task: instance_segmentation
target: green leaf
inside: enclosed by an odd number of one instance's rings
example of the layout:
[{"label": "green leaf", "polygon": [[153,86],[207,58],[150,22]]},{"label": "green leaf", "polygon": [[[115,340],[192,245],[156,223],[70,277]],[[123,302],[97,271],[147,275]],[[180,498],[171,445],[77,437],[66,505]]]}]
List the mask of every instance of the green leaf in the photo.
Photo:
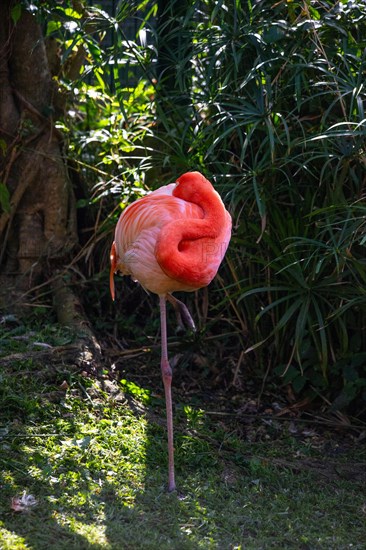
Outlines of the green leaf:
[{"label": "green leaf", "polygon": [[12,9],[11,10],[11,17],[15,25],[18,22],[21,16],[22,10],[22,6],[19,2],[18,4],[14,5]]},{"label": "green leaf", "polygon": [[292,382],[292,386],[294,391],[297,393],[301,392],[301,391],[304,387],[308,379],[306,376],[298,375]]},{"label": "green leaf", "polygon": [[5,155],[7,150],[7,144],[5,140],[1,139],[0,140],[0,146],[1,152],[2,152],[4,156]]},{"label": "green leaf", "polygon": [[0,204],[2,208],[3,212],[10,213],[10,195],[8,189],[4,183],[0,183]]},{"label": "green leaf", "polygon": [[284,314],[281,318],[277,323],[274,330],[278,331],[285,327],[288,324],[290,320],[300,307],[300,314],[302,311],[303,297],[299,297],[295,302],[289,306]]},{"label": "green leaf", "polygon": [[287,293],[286,295],[271,302],[260,311],[256,318],[257,321],[264,315],[269,311],[274,308],[278,308],[278,306],[282,303],[288,301],[290,304],[292,299],[296,297],[299,294],[295,292],[291,294]]},{"label": "green leaf", "polygon": [[[315,311],[318,323],[317,331],[313,333],[315,342],[317,346],[320,358],[322,372],[324,377],[326,377],[328,364],[328,344],[325,331],[325,321],[321,310],[318,304],[317,297],[311,301]],[[320,340],[320,347],[318,341],[315,336],[318,335]]]},{"label": "green leaf", "polygon": [[60,29],[62,25],[60,21],[50,21],[47,23],[47,27],[46,36],[49,36]]}]

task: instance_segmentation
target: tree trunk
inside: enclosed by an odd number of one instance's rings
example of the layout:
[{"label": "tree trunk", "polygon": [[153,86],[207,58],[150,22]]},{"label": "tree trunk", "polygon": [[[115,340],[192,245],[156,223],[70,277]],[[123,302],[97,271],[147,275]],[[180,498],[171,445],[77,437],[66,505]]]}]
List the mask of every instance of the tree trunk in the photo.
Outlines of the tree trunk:
[{"label": "tree trunk", "polygon": [[40,27],[34,15],[26,10],[23,5],[19,14],[20,1],[2,0],[0,9],[0,309],[20,314],[24,312],[24,290],[28,294],[37,284],[47,282],[59,322],[75,329],[79,335],[82,353],[88,348],[94,357],[101,350],[84,316],[81,302],[64,281],[65,267],[69,262],[78,243],[76,216],[76,203],[63,152],[63,136],[55,127],[54,120],[62,101],[51,72],[56,60],[46,48]]},{"label": "tree trunk", "polygon": [[77,243],[75,199],[62,152],[63,148],[62,136],[54,126],[58,92],[50,71],[45,44],[40,27],[34,16],[23,7],[19,19],[14,8],[17,3],[10,0],[2,0],[0,11],[0,189],[0,274],[3,280],[10,281],[17,288],[28,289],[52,273],[56,266],[64,264]]}]

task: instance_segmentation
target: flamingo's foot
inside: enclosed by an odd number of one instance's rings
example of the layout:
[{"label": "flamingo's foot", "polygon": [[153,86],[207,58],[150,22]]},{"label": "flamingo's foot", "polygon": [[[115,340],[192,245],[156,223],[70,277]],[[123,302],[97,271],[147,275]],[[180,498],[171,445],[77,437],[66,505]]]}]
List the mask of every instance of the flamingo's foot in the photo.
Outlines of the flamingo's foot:
[{"label": "flamingo's foot", "polygon": [[176,314],[178,327],[182,330],[190,330],[194,332],[196,331],[195,324],[189,311],[186,305],[182,302],[170,294],[169,293],[166,297],[169,302],[173,305]]},{"label": "flamingo's foot", "polygon": [[167,493],[168,491],[168,493],[172,493],[177,491],[175,482],[172,482],[172,484],[169,480],[168,485]]}]

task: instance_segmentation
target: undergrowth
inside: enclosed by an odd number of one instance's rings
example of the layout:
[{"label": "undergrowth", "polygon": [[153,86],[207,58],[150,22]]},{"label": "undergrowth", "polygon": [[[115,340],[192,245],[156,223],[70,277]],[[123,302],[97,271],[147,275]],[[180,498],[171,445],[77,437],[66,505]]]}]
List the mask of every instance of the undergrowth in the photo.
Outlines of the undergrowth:
[{"label": "undergrowth", "polygon": [[[210,297],[210,316],[222,321],[225,334],[229,325],[236,338],[227,340],[242,374],[249,364],[265,380],[291,385],[297,398],[315,402],[319,395],[335,410],[362,416],[365,410],[365,222],[364,140],[366,127],[364,110],[365,32],[366,13],[364,2],[308,2],[303,0],[287,3],[190,1],[161,3],[121,2],[115,14],[91,7],[88,14],[96,33],[86,32],[85,14],[60,7],[46,9],[47,33],[65,42],[63,65],[83,47],[87,56],[78,79],[71,83],[63,70],[57,83],[75,94],[66,123],[59,121],[60,129],[69,135],[68,153],[76,174],[87,182],[90,190],[79,201],[79,220],[93,213],[98,222],[92,226],[85,220],[83,249],[78,258],[86,261],[88,300],[99,324],[108,323],[107,284],[99,272],[108,266],[108,250],[118,215],[127,204],[153,188],[175,180],[184,170],[199,169],[212,180],[233,214],[234,231],[227,257]],[[126,31],[133,22],[137,32],[132,36]],[[131,310],[138,309],[139,294],[134,292],[135,302]]]}]

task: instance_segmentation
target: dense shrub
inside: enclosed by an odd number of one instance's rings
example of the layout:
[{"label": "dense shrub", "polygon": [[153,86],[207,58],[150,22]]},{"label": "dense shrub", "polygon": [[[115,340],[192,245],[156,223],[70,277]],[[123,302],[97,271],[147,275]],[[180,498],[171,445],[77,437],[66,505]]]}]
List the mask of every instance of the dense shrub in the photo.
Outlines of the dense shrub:
[{"label": "dense shrub", "polygon": [[[82,42],[88,57],[83,79],[79,80],[79,106],[72,123],[71,153],[89,176],[93,164],[94,200],[100,205],[122,195],[126,201],[144,192],[145,187],[165,183],[187,169],[199,169],[212,179],[232,210],[235,222],[232,244],[222,274],[225,301],[221,303],[236,330],[239,354],[244,348],[257,374],[280,376],[284,383],[291,383],[295,392],[322,395],[340,409],[353,404],[355,412],[364,410],[366,395],[366,306],[365,139],[366,135],[365,100],[366,3],[360,0],[351,2],[299,1],[288,2],[186,1],[184,10],[173,7],[178,1],[162,2],[120,2],[118,13],[113,16],[89,8],[89,18],[66,14],[76,24],[69,42],[69,51]],[[133,16],[138,23],[136,37],[127,39],[124,28]],[[101,29],[111,34],[109,47],[100,41]],[[113,215],[109,223],[99,226],[98,232],[112,227]],[[90,20],[99,33],[90,33]]]}]

